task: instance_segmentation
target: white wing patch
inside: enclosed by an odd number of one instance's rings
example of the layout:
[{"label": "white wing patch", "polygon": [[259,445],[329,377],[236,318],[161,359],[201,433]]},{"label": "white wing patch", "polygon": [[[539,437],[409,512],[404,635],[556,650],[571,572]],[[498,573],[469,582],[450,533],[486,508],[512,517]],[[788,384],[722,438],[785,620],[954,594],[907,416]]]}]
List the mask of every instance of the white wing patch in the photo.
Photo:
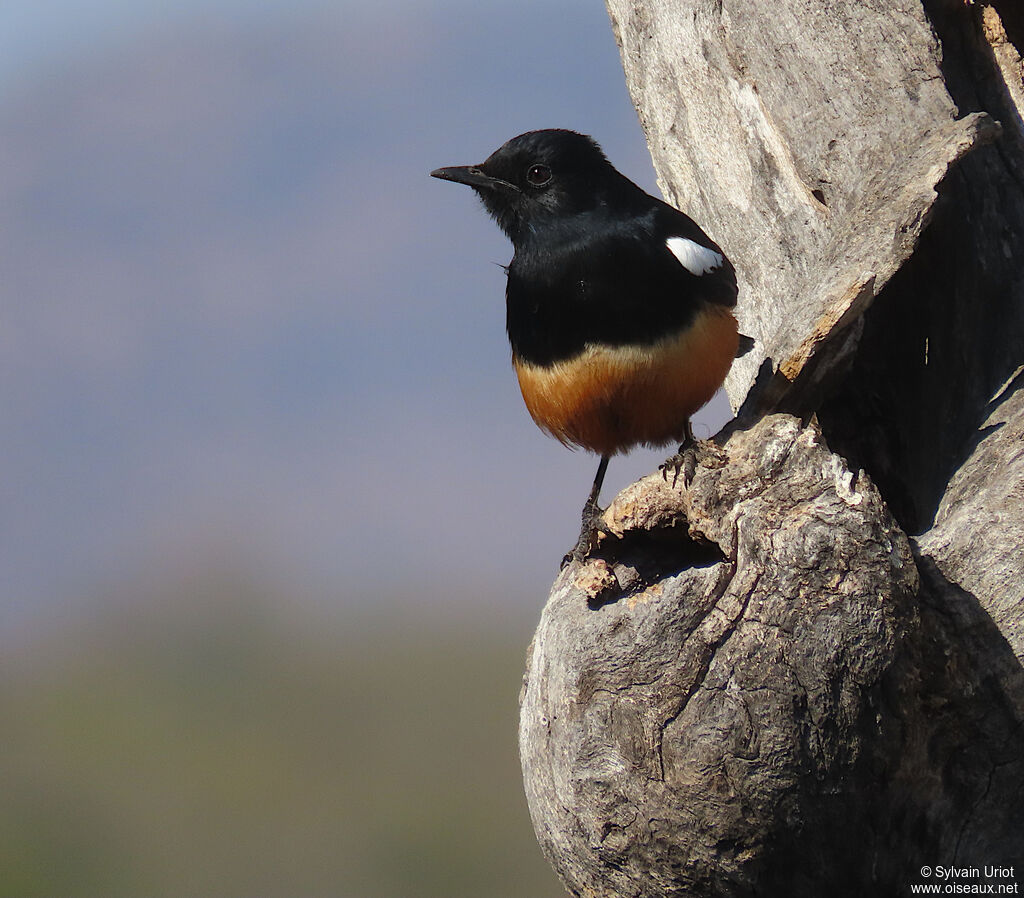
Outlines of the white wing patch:
[{"label": "white wing patch", "polygon": [[676,236],[668,238],[666,242],[667,247],[685,268],[694,275],[700,276],[717,269],[723,264],[724,259],[721,254],[709,248],[702,246],[687,238]]}]

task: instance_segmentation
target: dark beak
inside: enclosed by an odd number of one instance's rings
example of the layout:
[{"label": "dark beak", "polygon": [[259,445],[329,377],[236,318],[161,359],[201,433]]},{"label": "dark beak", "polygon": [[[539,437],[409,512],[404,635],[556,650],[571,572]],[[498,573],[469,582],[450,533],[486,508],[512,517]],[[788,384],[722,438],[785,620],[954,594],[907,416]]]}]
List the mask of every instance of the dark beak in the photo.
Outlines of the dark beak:
[{"label": "dark beak", "polygon": [[511,190],[519,193],[519,188],[512,184],[503,180],[486,175],[478,166],[455,166],[436,169],[430,173],[432,177],[440,179],[469,185],[475,189],[494,190]]}]

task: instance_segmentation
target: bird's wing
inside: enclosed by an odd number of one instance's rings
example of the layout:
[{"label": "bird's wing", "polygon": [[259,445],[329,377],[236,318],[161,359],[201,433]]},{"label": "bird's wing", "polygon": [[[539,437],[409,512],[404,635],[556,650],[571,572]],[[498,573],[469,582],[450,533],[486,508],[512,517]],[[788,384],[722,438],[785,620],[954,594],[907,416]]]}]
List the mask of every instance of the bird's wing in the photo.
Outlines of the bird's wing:
[{"label": "bird's wing", "polygon": [[[660,203],[653,216],[652,232],[655,236],[655,245],[663,238],[665,248],[689,277],[682,278],[686,283],[694,283],[694,287],[706,301],[731,308],[735,306],[738,290],[735,269],[720,247],[688,216],[668,205]],[[690,277],[695,278],[695,283],[690,281]]]}]

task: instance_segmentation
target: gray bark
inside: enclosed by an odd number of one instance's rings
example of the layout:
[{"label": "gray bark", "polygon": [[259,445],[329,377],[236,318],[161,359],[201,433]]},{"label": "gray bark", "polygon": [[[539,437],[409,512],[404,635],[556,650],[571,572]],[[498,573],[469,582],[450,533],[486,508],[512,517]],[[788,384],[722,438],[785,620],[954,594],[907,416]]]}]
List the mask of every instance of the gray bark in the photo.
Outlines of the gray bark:
[{"label": "gray bark", "polygon": [[556,582],[531,648],[522,701],[520,741],[527,795],[540,844],[571,893],[591,896],[905,894],[923,864],[1024,865],[1024,200],[1023,12],[1014,4],[855,0],[607,0],[627,77],[666,197],[701,223],[736,263],[741,283],[740,326],[757,339],[756,351],[738,362],[726,386],[740,417],[704,449],[689,485],[652,476],[625,490],[609,507],[597,559],[567,568]]}]

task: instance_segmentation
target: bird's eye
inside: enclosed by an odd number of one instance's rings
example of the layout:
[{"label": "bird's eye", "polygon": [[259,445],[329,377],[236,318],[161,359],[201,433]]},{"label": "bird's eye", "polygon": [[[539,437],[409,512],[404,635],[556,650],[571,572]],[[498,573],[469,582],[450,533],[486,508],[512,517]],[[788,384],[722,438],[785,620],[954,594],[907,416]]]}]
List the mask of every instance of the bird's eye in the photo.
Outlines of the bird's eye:
[{"label": "bird's eye", "polygon": [[526,177],[528,183],[533,186],[538,187],[543,186],[551,180],[552,176],[551,170],[548,166],[541,164],[534,164],[527,170]]}]

